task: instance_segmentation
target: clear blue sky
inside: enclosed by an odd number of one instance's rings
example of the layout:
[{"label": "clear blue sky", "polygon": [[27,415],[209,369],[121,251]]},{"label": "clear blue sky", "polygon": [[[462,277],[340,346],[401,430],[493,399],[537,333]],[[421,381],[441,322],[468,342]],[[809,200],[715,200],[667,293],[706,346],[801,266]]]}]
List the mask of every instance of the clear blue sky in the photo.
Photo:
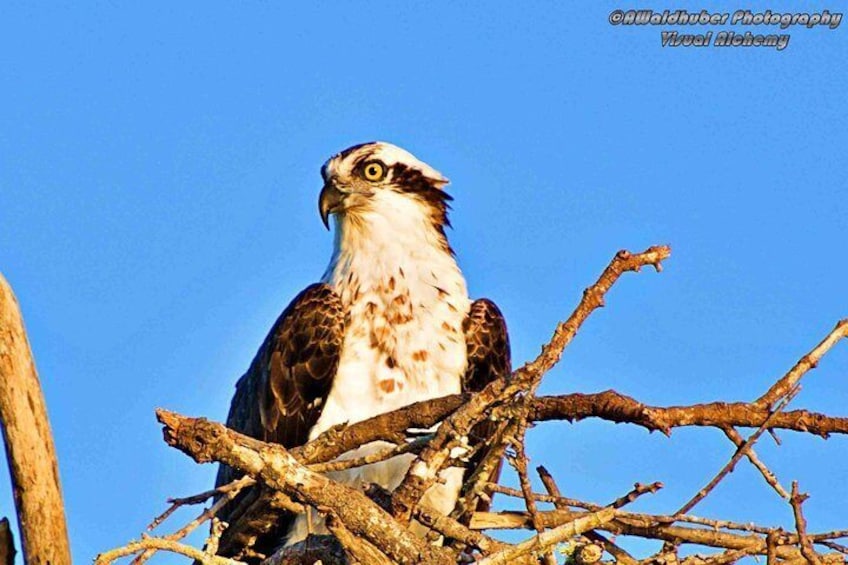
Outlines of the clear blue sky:
[{"label": "clear blue sky", "polygon": [[[58,449],[76,562],[136,537],[169,497],[202,491],[213,482],[214,467],[199,467],[164,444],[152,412],[157,406],[224,419],[234,382],[248,364],[272,321],[298,290],[322,275],[332,243],[318,216],[319,166],[329,155],[356,142],[382,138],[405,147],[449,176],[455,201],[451,238],[473,294],[496,299],[509,319],[515,361],[530,359],[616,251],[669,242],[675,251],[664,272],[625,277],[543,385],[544,394],[615,389],[654,404],[754,399],[848,313],[846,285],[848,40],[844,24],[836,30],[792,28],[789,48],[662,49],[659,27],[611,27],[610,10],[632,6],[606,2],[476,5],[326,3],[286,10],[266,2],[237,9],[206,3],[165,3],[140,7],[3,4],[0,22],[0,268],[19,295],[46,395]],[[716,430],[679,430],[669,439],[632,427],[585,422],[541,425],[532,431],[532,461],[552,468],[566,493],[603,503],[627,491],[635,481],[663,481],[667,488],[636,508],[672,512],[706,482],[732,454],[729,444]],[[812,496],[806,508],[811,530],[846,527],[848,440],[782,435],[783,447],[762,440],[761,454],[786,485],[796,478]],[[791,526],[791,512],[745,463],[697,511],[710,516]],[[808,379],[794,406],[847,415],[848,344],[841,344]],[[713,11],[796,7],[798,3],[709,3]],[[0,515],[14,513],[6,479],[0,481]]]}]

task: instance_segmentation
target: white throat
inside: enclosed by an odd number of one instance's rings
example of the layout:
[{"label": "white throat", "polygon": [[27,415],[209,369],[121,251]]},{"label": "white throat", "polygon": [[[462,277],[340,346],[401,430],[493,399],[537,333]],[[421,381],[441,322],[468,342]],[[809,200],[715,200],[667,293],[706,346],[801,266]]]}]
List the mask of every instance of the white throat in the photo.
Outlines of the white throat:
[{"label": "white throat", "polygon": [[413,279],[418,275],[430,283],[437,284],[427,272],[435,269],[450,281],[443,280],[441,285],[446,291],[448,282],[456,284],[453,294],[467,295],[465,282],[441,232],[433,224],[425,208],[404,196],[391,194],[374,196],[375,204],[367,209],[353,211],[340,218],[335,216],[335,235],[333,256],[323,281],[338,286],[343,284],[342,278],[353,272],[363,278],[377,279],[383,275],[387,278],[393,275],[400,268]]}]

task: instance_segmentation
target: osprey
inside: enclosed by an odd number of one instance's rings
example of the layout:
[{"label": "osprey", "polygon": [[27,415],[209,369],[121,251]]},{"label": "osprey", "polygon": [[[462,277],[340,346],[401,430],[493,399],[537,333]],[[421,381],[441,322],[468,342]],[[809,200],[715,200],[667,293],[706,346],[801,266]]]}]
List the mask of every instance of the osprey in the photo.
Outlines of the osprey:
[{"label": "osprey", "polygon": [[[238,381],[227,421],[229,427],[259,439],[292,447],[304,444],[335,425],[358,422],[415,402],[467,391],[479,391],[492,380],[510,372],[509,344],[504,318],[493,302],[484,299],[470,301],[465,281],[446,237],[450,196],[443,190],[448,181],[444,176],[403,149],[382,141],[353,146],[330,158],[320,170],[324,183],[319,199],[319,213],[328,230],[331,215],[335,225],[334,247],[330,263],[320,282],[306,287],[279,316],[247,371]],[[284,515],[255,541],[254,551],[267,554],[280,544],[301,542],[311,531],[325,532],[319,516]],[[356,485],[375,482],[390,491],[399,486],[413,457],[406,455],[359,468],[332,473],[333,479]],[[426,503],[447,515],[454,508],[461,485],[463,469],[451,468],[443,471],[442,480],[425,494]],[[376,441],[342,457],[358,457],[388,445]],[[232,468],[221,466],[216,485],[226,484],[236,476]]]}]

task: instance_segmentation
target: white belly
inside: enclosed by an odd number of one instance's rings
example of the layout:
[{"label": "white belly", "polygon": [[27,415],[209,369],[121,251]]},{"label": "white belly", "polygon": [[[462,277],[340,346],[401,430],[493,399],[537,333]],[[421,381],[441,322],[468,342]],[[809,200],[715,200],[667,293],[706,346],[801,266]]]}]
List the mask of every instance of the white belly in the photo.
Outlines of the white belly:
[{"label": "white belly", "polygon": [[357,422],[420,401],[458,393],[461,389],[461,378],[466,368],[466,343],[463,335],[458,332],[451,334],[436,332],[429,320],[410,322],[386,331],[384,338],[376,348],[372,346],[373,333],[377,332],[370,320],[351,321],[354,326],[348,329],[339,368],[320,418],[309,434],[312,439],[336,424]]},{"label": "white belly", "polygon": [[[350,312],[338,371],[320,417],[310,432],[310,441],[336,424],[355,423],[415,402],[460,393],[461,379],[467,367],[467,353],[462,323],[470,307],[464,281],[458,271],[452,269],[448,276],[437,277],[427,265],[427,272],[433,275],[433,281],[408,278],[402,270],[381,276],[377,281],[361,282],[357,276],[337,276],[336,288]],[[414,456],[404,455],[382,462],[330,474],[335,480],[352,485],[374,483],[393,491],[402,481]],[[462,481],[462,470],[454,468],[442,472],[443,481],[425,493],[425,503],[447,515],[454,507]],[[309,521],[313,532],[324,533],[323,522],[314,514],[308,522],[305,516],[298,517],[289,534],[287,544],[299,542],[309,533]],[[342,458],[359,457],[391,446],[384,442],[374,442],[346,454]],[[408,264],[406,274],[413,270]]]}]

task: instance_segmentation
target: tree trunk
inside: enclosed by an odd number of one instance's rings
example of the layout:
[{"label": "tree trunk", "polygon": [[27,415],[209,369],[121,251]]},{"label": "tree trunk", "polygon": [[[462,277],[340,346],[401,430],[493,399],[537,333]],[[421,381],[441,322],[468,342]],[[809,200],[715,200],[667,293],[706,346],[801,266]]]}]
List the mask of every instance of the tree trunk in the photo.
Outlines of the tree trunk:
[{"label": "tree trunk", "polygon": [[0,417],[11,478],[21,536],[21,548],[27,565],[70,565],[71,561],[67,530],[54,445],[44,399],[16,298],[6,280],[0,274]]}]

